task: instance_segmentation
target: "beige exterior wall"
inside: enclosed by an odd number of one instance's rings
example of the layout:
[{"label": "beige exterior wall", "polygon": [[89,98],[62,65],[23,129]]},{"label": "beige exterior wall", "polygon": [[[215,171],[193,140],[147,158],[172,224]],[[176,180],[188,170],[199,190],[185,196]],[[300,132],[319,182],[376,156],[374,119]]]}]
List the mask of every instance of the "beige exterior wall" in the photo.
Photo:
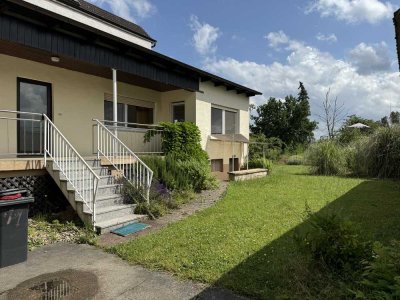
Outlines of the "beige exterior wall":
[{"label": "beige exterior wall", "polygon": [[[105,94],[112,94],[111,70],[109,79],[94,76],[18,58],[0,54],[0,109],[17,110],[17,77],[46,82],[52,84],[53,120],[56,125],[82,155],[90,155],[94,154],[93,125],[92,119],[104,119],[104,102]],[[185,120],[195,122],[201,130],[202,146],[208,153],[211,159],[224,159],[224,165],[229,164],[229,159],[233,153],[243,161],[243,156],[247,148],[241,144],[232,145],[228,142],[218,142],[208,140],[211,133],[211,109],[212,105],[237,111],[237,132],[249,138],[249,98],[243,94],[238,94],[234,91],[226,91],[225,87],[215,87],[211,82],[205,82],[200,85],[201,92],[192,92],[181,90],[166,92],[160,92],[124,83],[118,83],[119,102],[133,104],[138,100],[152,102],[154,106],[154,122],[172,121],[172,103],[177,102],[185,102]],[[16,123],[9,123],[9,128],[5,127],[5,122],[0,120],[0,136],[4,137],[8,131],[9,143],[0,143],[0,153],[16,152]]]},{"label": "beige exterior wall", "polygon": [[211,159],[224,159],[224,165],[229,164],[229,159],[234,155],[240,159],[240,163],[243,164],[245,156],[247,152],[247,145],[236,143],[233,146],[231,142],[211,141],[209,138],[211,134],[211,107],[213,106],[224,109],[233,110],[237,112],[236,129],[236,133],[240,133],[249,139],[249,98],[244,94],[237,94],[236,91],[227,91],[224,86],[215,87],[213,83],[209,82],[201,82],[200,87],[201,93],[196,93],[196,123],[200,128],[202,136],[202,146],[208,153]]},{"label": "beige exterior wall", "polygon": [[[105,93],[112,94],[112,80],[47,65],[10,56],[0,55],[0,109],[17,110],[17,77],[52,83],[53,120],[56,125],[82,155],[93,155],[93,124],[92,119],[104,119],[104,102]],[[164,93],[124,83],[118,83],[118,93],[122,103],[133,104],[138,100],[153,102],[155,107],[154,122],[171,121],[171,102],[180,101],[187,103],[187,115],[193,122],[195,113],[193,109],[195,101],[195,93],[180,91],[168,92]],[[11,139],[9,143],[0,143],[0,153],[16,152],[16,122],[9,121],[9,129],[5,125],[5,121],[0,121],[0,136],[7,136]]]}]

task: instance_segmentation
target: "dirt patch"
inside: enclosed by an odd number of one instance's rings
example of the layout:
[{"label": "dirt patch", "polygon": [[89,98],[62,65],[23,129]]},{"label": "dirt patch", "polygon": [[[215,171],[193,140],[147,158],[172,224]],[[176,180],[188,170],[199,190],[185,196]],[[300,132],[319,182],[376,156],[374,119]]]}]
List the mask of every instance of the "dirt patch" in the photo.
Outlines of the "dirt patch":
[{"label": "dirt patch", "polygon": [[110,233],[105,234],[100,237],[97,244],[104,248],[133,239],[139,236],[148,234],[159,230],[171,223],[176,222],[205,209],[213,205],[222,198],[228,186],[228,182],[224,181],[221,181],[218,188],[213,190],[207,190],[197,194],[195,199],[188,203],[183,205],[180,209],[172,210],[170,213],[155,220],[149,220],[143,223],[149,224],[151,227],[125,237],[123,237]]},{"label": "dirt patch", "polygon": [[74,270],[70,269],[53,273],[43,274],[23,282],[7,293],[7,299],[13,299],[40,300],[44,299],[55,300],[61,299],[65,300],[82,299],[93,299],[96,295],[99,289],[98,280],[96,275],[90,272]]}]

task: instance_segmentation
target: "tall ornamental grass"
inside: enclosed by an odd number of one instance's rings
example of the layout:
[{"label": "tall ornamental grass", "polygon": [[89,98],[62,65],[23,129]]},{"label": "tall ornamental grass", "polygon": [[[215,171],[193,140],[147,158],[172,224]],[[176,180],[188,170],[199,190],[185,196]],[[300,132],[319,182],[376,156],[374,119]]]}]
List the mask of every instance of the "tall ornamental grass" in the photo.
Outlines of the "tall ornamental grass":
[{"label": "tall ornamental grass", "polygon": [[365,176],[379,178],[387,178],[400,179],[400,126],[393,126],[391,127],[383,127],[378,129],[370,136],[361,138],[348,145],[343,145],[333,140],[326,140],[310,145],[305,154],[306,161],[311,167],[312,173],[320,175],[344,175]]},{"label": "tall ornamental grass", "polygon": [[324,140],[309,146],[305,153],[305,159],[306,163],[310,165],[312,173],[318,175],[341,175],[346,173],[346,149],[333,140]]}]

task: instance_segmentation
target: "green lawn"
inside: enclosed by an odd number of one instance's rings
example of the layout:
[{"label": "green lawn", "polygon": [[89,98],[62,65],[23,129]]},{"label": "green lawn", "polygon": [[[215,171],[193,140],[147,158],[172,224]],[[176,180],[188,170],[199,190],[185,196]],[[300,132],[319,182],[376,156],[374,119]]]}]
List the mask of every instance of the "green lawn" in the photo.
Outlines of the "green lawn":
[{"label": "green lawn", "polygon": [[111,249],[127,261],[141,264],[148,267],[168,270],[184,278],[189,278],[229,288],[241,294],[263,299],[270,299],[279,296],[306,293],[307,288],[297,284],[299,277],[307,277],[306,265],[292,238],[295,231],[304,230],[308,223],[303,220],[306,202],[314,212],[323,213],[335,210],[345,217],[360,223],[365,237],[386,242],[392,239],[400,239],[400,188],[397,182],[335,177],[311,176],[307,174],[307,169],[302,166],[275,166],[274,172],[269,177],[248,182],[234,183],[229,186],[226,196],[214,206],[184,220],[171,225],[157,233],[149,235]]}]

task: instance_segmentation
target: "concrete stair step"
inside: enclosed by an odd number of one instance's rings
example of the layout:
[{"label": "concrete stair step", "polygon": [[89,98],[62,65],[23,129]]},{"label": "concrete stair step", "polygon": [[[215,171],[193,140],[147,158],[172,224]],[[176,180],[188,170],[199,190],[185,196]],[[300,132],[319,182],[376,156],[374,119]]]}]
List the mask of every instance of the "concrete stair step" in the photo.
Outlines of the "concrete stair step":
[{"label": "concrete stair step", "polygon": [[113,219],[109,219],[104,221],[98,222],[96,222],[96,228],[99,234],[102,234],[107,233],[117,228],[125,226],[134,223],[145,221],[148,219],[148,215],[131,215],[127,216]]},{"label": "concrete stair step", "polygon": [[120,194],[112,194],[114,195],[98,196],[96,199],[96,207],[98,208],[115,205],[126,204],[127,204],[124,196]]},{"label": "concrete stair step", "polygon": [[118,204],[120,205],[116,205],[101,207],[97,209],[96,210],[96,222],[100,222],[108,220],[130,216],[134,215],[134,211],[136,206],[135,204]]}]

